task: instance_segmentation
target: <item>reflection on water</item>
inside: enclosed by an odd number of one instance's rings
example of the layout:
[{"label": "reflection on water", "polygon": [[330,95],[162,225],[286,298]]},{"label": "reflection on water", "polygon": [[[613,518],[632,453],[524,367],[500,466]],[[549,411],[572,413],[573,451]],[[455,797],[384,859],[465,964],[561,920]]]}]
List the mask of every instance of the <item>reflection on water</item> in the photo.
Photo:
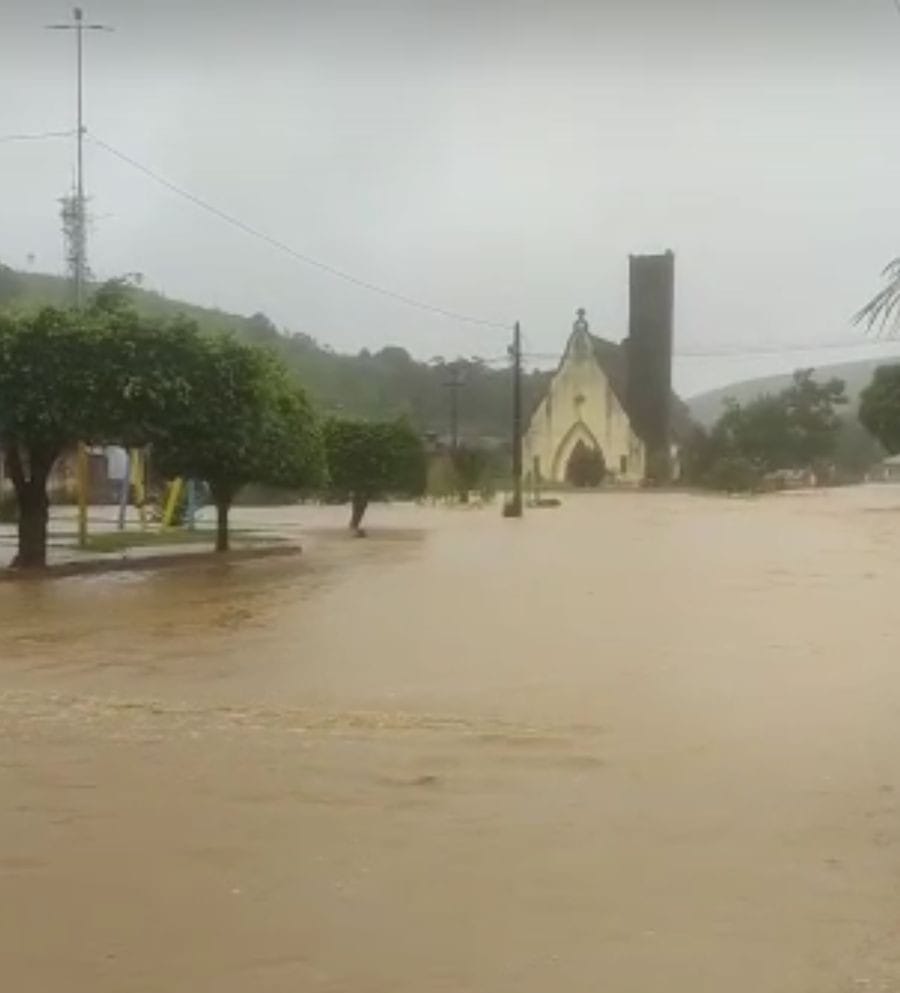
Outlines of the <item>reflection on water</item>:
[{"label": "reflection on water", "polygon": [[[883,487],[737,501],[663,494],[584,495],[512,522],[491,511],[376,507],[370,540],[351,540],[330,508],[264,511],[260,522],[303,537],[303,557],[1,586],[0,792],[11,801],[0,814],[0,956],[16,990],[355,991],[566,991],[799,993],[900,989],[893,922],[900,917],[895,875],[900,821],[900,637],[893,613],[900,582],[900,489]],[[85,892],[91,893],[91,915],[78,911]]]}]

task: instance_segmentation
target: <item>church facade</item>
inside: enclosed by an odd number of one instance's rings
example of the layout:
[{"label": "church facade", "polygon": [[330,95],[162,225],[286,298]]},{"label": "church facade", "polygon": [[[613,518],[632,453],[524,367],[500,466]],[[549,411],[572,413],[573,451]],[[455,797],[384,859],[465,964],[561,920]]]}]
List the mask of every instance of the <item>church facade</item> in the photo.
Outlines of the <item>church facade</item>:
[{"label": "church facade", "polygon": [[582,485],[577,473],[592,453],[602,468],[601,476],[634,483],[642,481],[646,473],[646,453],[644,443],[634,429],[626,410],[621,371],[614,368],[622,360],[615,354],[620,346],[592,337],[583,311],[579,311],[561,361],[545,395],[535,411],[523,440],[523,468],[531,484],[543,482]]},{"label": "church facade", "polygon": [[543,483],[593,486],[605,479],[634,484],[650,479],[662,481],[677,473],[677,449],[674,442],[687,414],[671,389],[672,336],[674,287],[674,257],[670,254],[630,257],[629,335],[621,345],[592,335],[583,309],[579,311],[559,365],[523,436],[523,469],[528,483],[534,487]]}]

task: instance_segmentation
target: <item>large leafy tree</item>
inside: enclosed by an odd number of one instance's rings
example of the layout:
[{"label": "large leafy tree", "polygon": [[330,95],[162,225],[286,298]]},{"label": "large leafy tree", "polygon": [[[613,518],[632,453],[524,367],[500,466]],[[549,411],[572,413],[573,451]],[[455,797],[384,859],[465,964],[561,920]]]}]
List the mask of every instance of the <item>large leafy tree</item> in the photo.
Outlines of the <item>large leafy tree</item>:
[{"label": "large leafy tree", "polygon": [[197,340],[187,376],[190,392],[190,407],[179,422],[170,421],[165,435],[158,438],[153,450],[154,463],[164,474],[205,480],[217,510],[217,551],[227,551],[229,544],[228,517],[235,495],[249,482],[289,488],[313,487],[323,481],[324,457],[319,429],[313,412],[302,390],[290,382],[282,365],[269,353],[225,336]]},{"label": "large leafy tree", "polygon": [[426,478],[426,459],[422,439],[406,421],[374,422],[331,418],[325,425],[324,435],[331,489],[339,499],[350,501],[352,506],[350,527],[359,534],[364,514],[371,501],[392,496],[415,497],[424,493]]},{"label": "large leafy tree", "polygon": [[862,393],[859,416],[862,423],[881,443],[892,454],[900,452],[900,364],[877,367],[872,381]]},{"label": "large leafy tree", "polygon": [[0,316],[0,438],[7,470],[15,490],[18,506],[18,551],[13,565],[23,568],[40,568],[46,564],[48,511],[47,480],[56,458],[77,442],[143,445],[161,434],[170,418],[178,418],[178,407],[184,408],[189,390],[182,374],[185,354],[190,352],[196,339],[193,329],[183,322],[165,324],[140,318],[132,312],[94,306],[83,312],[48,308],[33,316]]},{"label": "large leafy tree", "polygon": [[813,378],[813,370],[805,369],[795,372],[791,385],[777,394],[763,396],[745,405],[729,401],[724,412],[709,433],[698,431],[688,448],[685,459],[686,470],[693,481],[718,486],[720,481],[738,476],[742,483],[770,471],[784,469],[814,469],[834,456],[840,435],[841,421],[838,410],[846,401],[844,382],[836,378],[820,383]]}]

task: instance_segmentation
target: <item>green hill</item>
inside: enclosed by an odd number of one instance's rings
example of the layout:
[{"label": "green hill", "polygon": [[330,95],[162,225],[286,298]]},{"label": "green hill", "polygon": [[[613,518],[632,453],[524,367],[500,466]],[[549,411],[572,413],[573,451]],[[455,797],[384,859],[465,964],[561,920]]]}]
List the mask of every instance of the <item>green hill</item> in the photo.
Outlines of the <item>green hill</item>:
[{"label": "green hill", "polygon": [[[763,395],[780,392],[790,384],[791,373],[738,382],[691,397],[686,402],[694,421],[710,427],[722,413],[725,401],[730,398],[742,404],[749,402]],[[851,410],[855,411],[858,405],[860,393],[871,380],[877,366],[900,362],[900,355],[818,367],[814,377],[821,381],[836,377],[844,380]]]},{"label": "green hill", "polygon": [[[448,366],[415,361],[402,347],[389,346],[374,352],[364,350],[357,355],[338,354],[306,335],[281,331],[261,312],[247,317],[165,298],[162,294],[135,287],[130,292],[136,310],[148,316],[171,317],[181,314],[195,321],[204,331],[226,330],[245,341],[269,347],[276,351],[323,412],[370,418],[408,417],[421,431],[447,435],[449,420]],[[507,368],[492,368],[475,359],[462,361],[464,385],[459,392],[459,423],[461,437],[507,439],[510,434],[511,371]],[[46,305],[62,306],[71,302],[71,285],[62,277],[18,272],[0,265],[0,309],[30,311]],[[550,373],[534,372],[524,376],[523,397],[526,412],[534,409],[545,390]]]}]

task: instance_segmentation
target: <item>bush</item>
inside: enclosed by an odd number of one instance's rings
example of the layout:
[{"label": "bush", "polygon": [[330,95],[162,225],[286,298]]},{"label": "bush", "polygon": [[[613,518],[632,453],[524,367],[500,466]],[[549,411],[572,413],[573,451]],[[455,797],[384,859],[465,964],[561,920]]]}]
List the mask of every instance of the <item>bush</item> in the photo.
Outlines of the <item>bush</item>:
[{"label": "bush", "polygon": [[757,492],[761,488],[762,480],[762,474],[756,464],[746,457],[740,456],[724,456],[714,462],[704,477],[704,485],[711,489],[732,493],[741,492]]}]

